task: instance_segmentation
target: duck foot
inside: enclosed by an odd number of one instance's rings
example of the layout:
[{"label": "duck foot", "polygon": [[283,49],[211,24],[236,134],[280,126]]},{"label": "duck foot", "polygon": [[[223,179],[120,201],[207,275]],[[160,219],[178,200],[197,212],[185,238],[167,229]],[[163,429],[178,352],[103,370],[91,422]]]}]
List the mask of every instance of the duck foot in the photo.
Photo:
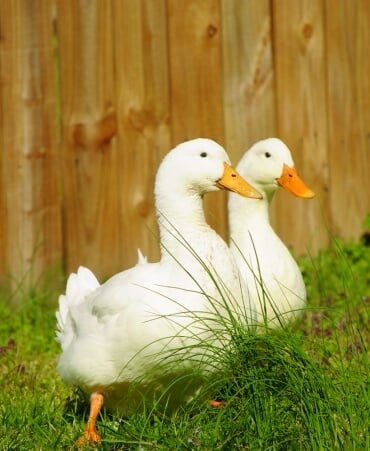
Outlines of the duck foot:
[{"label": "duck foot", "polygon": [[208,401],[209,405],[212,407],[216,408],[225,407],[227,403],[224,401],[216,399],[217,400],[212,400]]},{"label": "duck foot", "polygon": [[95,443],[101,443],[101,437],[96,428],[96,424],[97,418],[102,407],[104,402],[104,395],[99,392],[95,392],[91,394],[90,403],[90,411],[88,420],[85,427],[83,435],[78,439],[76,444],[80,447],[88,444],[92,442]]}]

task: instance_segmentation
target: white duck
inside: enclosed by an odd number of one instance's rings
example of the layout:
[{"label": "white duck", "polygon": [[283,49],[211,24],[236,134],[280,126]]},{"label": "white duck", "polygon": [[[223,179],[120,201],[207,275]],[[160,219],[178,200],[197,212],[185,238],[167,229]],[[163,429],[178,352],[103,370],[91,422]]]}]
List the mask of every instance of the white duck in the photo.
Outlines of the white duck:
[{"label": "white duck", "polygon": [[270,138],[255,143],[244,155],[237,166],[237,170],[263,195],[263,200],[258,202],[240,198],[230,193],[228,206],[230,233],[230,248],[237,261],[239,269],[247,284],[250,295],[255,302],[257,310],[257,323],[276,328],[297,318],[306,304],[306,291],[303,279],[299,268],[288,249],[276,234],[270,224],[269,217],[269,205],[276,190],[280,185],[298,197],[311,198],[315,195],[304,183],[296,172],[291,154],[287,146],[280,140],[276,138]]},{"label": "white duck", "polygon": [[[221,327],[218,322],[229,308],[244,314],[243,319],[247,326],[255,321],[254,307],[246,304],[241,309],[243,294],[238,269],[227,245],[205,221],[201,198],[205,193],[226,189],[260,199],[261,195],[244,181],[229,164],[229,159],[224,149],[213,141],[201,138],[180,144],[165,157],[158,170],[155,186],[155,198],[160,231],[161,257],[159,263],[147,263],[141,258],[141,264],[117,274],[101,286],[89,269],[80,267],[77,274],[71,274],[68,280],[66,294],[59,297],[58,326],[57,336],[63,351],[58,364],[58,370],[64,381],[90,394],[90,414],[82,440],[100,441],[100,437],[96,429],[96,418],[103,404],[110,409],[123,414],[140,409],[144,396],[153,399],[163,396],[168,408],[190,400],[201,384],[196,377],[189,386],[189,379],[182,385],[171,385],[177,377],[197,364],[202,371],[207,369],[203,343],[222,345],[213,337],[214,329]],[[177,371],[168,373],[161,365],[162,360],[176,360]]]}]

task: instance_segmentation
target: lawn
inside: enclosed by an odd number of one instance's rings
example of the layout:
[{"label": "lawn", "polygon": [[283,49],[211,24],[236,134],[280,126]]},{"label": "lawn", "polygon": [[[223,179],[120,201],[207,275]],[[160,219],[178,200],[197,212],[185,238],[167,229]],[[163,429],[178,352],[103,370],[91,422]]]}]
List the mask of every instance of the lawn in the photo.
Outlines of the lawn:
[{"label": "lawn", "polygon": [[[207,389],[210,399],[218,397],[226,401],[226,406],[214,409],[205,402],[199,402],[180,410],[171,416],[149,406],[146,412],[122,419],[103,412],[97,424],[104,440],[99,449],[180,450],[370,450],[370,379],[368,346],[370,342],[370,245],[364,241],[348,244],[334,239],[330,249],[321,251],[315,258],[303,257],[299,261],[307,286],[309,303],[302,319],[289,330],[255,335],[236,330],[226,354],[220,356],[220,371],[210,379]],[[24,294],[23,306],[10,311],[8,294],[3,290],[0,301],[0,374],[1,392],[0,415],[0,450],[71,450],[82,431],[87,412],[87,404],[78,392],[63,383],[55,370],[59,349],[55,339],[55,312],[57,297],[54,286]]]}]

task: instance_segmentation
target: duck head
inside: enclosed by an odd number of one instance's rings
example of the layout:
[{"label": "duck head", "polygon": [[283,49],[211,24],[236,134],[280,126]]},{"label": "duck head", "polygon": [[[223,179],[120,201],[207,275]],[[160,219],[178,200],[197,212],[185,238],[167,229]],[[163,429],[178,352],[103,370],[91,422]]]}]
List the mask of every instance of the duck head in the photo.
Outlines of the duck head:
[{"label": "duck head", "polygon": [[207,193],[224,189],[234,192],[246,197],[261,199],[262,195],[243,178],[230,164],[230,160],[224,148],[212,140],[203,138],[199,138],[193,140],[187,141],[179,145],[169,152],[164,158],[159,168],[156,179],[155,191],[157,196],[164,192],[169,193],[174,193],[191,196],[196,195],[202,196]]},{"label": "duck head", "polygon": [[258,190],[265,194],[270,200],[274,192],[281,186],[296,196],[304,198],[313,198],[315,194],[303,181],[298,174],[295,168],[291,153],[287,146],[279,139],[274,138],[270,138],[255,143],[244,155],[237,166],[238,171],[244,177]]}]

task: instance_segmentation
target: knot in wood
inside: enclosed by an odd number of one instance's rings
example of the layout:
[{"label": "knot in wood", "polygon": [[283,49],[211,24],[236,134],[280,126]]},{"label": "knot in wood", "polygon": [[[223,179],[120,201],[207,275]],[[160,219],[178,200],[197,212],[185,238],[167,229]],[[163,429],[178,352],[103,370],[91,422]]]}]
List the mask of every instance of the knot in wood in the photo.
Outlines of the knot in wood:
[{"label": "knot in wood", "polygon": [[90,148],[97,149],[109,143],[112,138],[117,132],[116,115],[112,112],[100,119],[95,121],[87,120],[78,123],[73,126],[72,136],[74,144],[84,148]]},{"label": "knot in wood", "polygon": [[218,30],[216,26],[212,24],[210,24],[207,28],[207,33],[208,37],[212,38],[217,34]]},{"label": "knot in wood", "polygon": [[309,39],[313,36],[313,26],[311,24],[307,23],[303,25],[302,30],[302,31],[304,38],[308,40]]}]

